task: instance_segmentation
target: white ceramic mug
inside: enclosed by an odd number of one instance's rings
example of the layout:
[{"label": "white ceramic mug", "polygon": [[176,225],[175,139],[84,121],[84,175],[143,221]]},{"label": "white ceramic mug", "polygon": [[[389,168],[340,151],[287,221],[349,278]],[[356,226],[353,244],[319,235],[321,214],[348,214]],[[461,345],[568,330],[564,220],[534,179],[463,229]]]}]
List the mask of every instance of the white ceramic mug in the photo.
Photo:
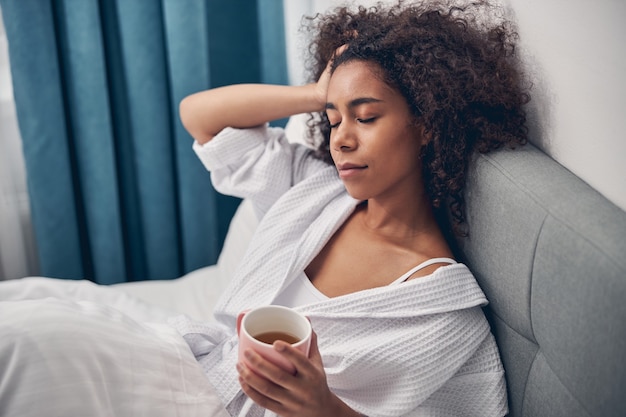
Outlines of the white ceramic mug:
[{"label": "white ceramic mug", "polygon": [[310,348],[312,332],[311,324],[305,316],[290,308],[282,306],[268,305],[239,313],[237,321],[237,330],[239,338],[239,361],[246,361],[242,353],[249,348],[255,351],[269,361],[291,373],[295,373],[295,366],[273,348],[272,344],[278,333],[284,334],[278,338],[284,340],[308,356]]}]

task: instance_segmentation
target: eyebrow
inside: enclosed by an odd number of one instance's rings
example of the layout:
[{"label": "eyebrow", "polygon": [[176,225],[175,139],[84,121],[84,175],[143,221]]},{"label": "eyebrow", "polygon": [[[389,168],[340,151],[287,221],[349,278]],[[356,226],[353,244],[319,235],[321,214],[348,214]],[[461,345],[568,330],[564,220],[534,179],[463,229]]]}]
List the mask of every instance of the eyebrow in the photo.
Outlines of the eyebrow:
[{"label": "eyebrow", "polygon": [[[357,98],[349,102],[348,105],[349,108],[353,108],[359,106],[363,104],[375,103],[382,102],[383,100],[371,97],[364,97],[360,98]],[[327,102],[325,106],[325,109],[329,110],[336,110],[336,106],[332,103],[331,102]]]}]

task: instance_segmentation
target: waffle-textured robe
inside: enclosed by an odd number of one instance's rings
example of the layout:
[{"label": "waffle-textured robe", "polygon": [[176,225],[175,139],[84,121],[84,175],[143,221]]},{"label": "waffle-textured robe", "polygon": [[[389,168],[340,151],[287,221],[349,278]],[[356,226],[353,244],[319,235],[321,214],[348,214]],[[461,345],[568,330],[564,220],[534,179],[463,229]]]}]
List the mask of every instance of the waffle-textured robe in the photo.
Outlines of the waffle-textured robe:
[{"label": "waffle-textured robe", "polygon": [[[329,386],[333,392],[355,410],[368,416],[502,416],[507,412],[504,375],[495,342],[481,308],[487,301],[470,271],[461,263],[438,268],[433,274],[398,285],[370,289],[299,307],[300,311],[309,317],[317,334]],[[194,144],[194,149],[211,174],[214,185],[220,192],[252,200],[261,221],[239,268],[215,309],[216,324],[198,323],[181,316],[170,321],[185,338],[231,414],[239,414],[246,399],[240,388],[235,367],[237,360],[236,316],[240,311],[271,303],[279,292],[303,271],[359,203],[348,195],[334,168],[312,157],[306,147],[288,143],[281,129],[264,127],[245,130],[227,129],[204,146]],[[248,415],[260,415],[263,411],[254,406]]]}]

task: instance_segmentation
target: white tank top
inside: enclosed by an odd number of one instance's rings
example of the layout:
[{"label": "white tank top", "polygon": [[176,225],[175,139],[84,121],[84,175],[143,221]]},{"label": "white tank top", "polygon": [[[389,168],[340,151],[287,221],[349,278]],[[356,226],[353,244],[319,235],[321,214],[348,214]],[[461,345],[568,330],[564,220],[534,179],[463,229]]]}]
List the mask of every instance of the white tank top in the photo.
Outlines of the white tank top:
[{"label": "white tank top", "polygon": [[[304,272],[303,272],[282,291],[278,295],[273,304],[294,308],[299,306],[327,300],[329,298],[318,290],[310,281]],[[450,258],[432,258],[416,266],[388,285],[397,285],[407,280],[412,275],[418,271],[431,265],[438,263],[445,263],[454,264],[457,262]]]}]

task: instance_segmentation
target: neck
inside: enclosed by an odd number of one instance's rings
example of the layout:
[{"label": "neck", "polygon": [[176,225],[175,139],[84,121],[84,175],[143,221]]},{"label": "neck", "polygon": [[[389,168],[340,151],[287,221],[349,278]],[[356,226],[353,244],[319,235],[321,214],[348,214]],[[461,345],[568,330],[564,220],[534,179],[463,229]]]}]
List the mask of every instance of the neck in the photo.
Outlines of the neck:
[{"label": "neck", "polygon": [[362,221],[364,226],[371,231],[385,237],[396,240],[399,239],[412,238],[420,234],[433,232],[439,229],[429,199],[424,193],[414,195],[407,199],[402,199],[392,202],[384,202],[374,199],[369,200],[362,206]]}]

